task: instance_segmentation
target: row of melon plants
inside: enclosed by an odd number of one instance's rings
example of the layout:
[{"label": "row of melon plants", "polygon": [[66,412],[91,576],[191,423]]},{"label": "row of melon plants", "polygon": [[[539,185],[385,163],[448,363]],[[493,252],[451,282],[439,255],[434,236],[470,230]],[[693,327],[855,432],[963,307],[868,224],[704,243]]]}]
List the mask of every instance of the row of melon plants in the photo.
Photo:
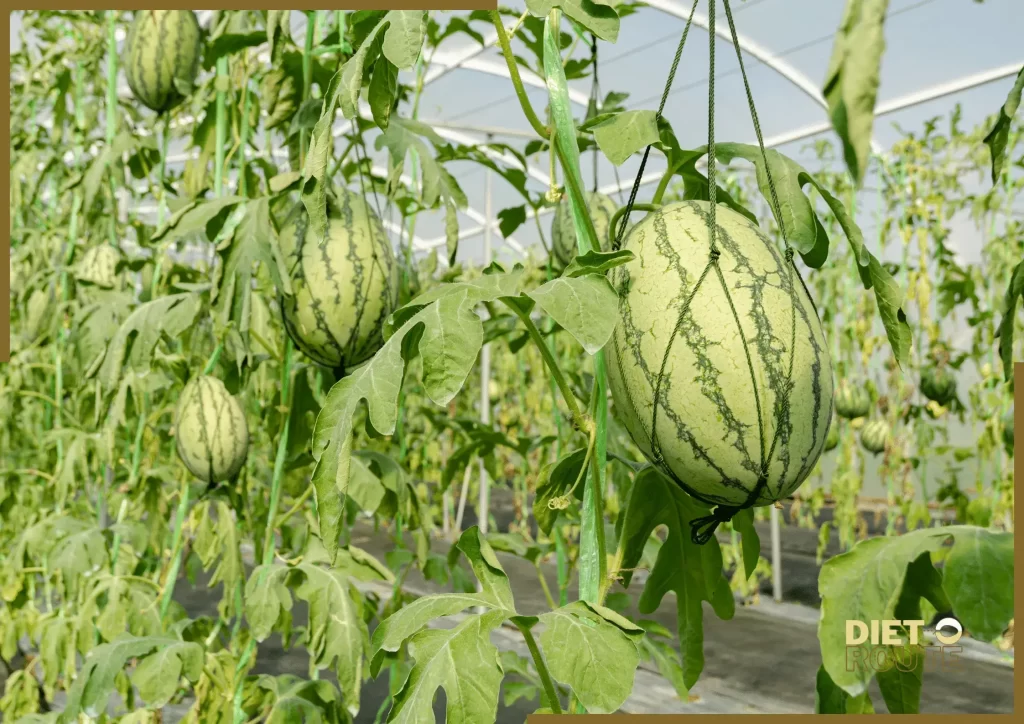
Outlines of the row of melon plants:
[{"label": "row of melon plants", "polygon": [[[633,5],[583,7],[530,1],[525,10],[455,16],[417,11],[215,11],[203,27],[191,11],[27,13],[22,28],[36,40],[12,56],[12,360],[0,372],[3,466],[0,481],[0,653],[6,676],[0,712],[12,721],[66,721],[99,716],[118,693],[117,721],[156,721],[167,704],[184,704],[187,721],[353,720],[369,677],[390,682],[377,720],[429,720],[435,690],[444,688],[450,722],[494,721],[502,689],[536,700],[538,712],[614,712],[628,699],[641,660],[657,665],[685,699],[703,671],[702,600],[722,619],[735,613],[733,591],[763,571],[753,512],[791,496],[815,470],[832,427],[833,357],[853,359],[856,340],[832,343],[814,296],[822,279],[845,289],[844,313],[862,304],[866,336],[881,319],[876,355],[910,366],[912,331],[894,272],[869,249],[828,173],[810,182],[829,210],[814,208],[802,184],[746,190],[696,167],[710,147],[721,160],[745,159],[764,176],[797,178],[793,161],[750,145],[714,142],[695,151],[679,147],[668,118],[624,108],[614,92],[576,120],[569,107],[566,80],[588,76],[596,59],[565,63],[570,48],[614,42]],[[524,114],[538,138],[523,147],[450,145],[416,119],[425,67],[445,39],[495,33]],[[983,553],[993,581],[1007,583],[1009,532],[956,525],[881,539],[890,559],[942,576],[948,584],[913,590],[900,578],[879,583],[879,602],[902,586],[908,618],[922,603],[955,613],[976,638],[997,640],[1013,615],[1008,584],[989,597],[955,584]],[[557,203],[544,261],[474,270],[460,265],[457,210],[466,203],[454,169],[482,163],[523,194],[523,205],[501,218],[524,221]],[[870,674],[843,671],[839,634],[844,618],[893,618],[889,610],[850,609],[873,553],[857,545],[822,569],[821,670],[816,683],[821,710],[864,710]],[[663,307],[703,271],[675,260],[676,277],[645,278],[643,260],[673,250],[688,233],[708,242],[707,292],[739,309],[731,322],[764,347],[746,363],[764,374],[724,377],[724,340],[707,340],[707,301],[692,292],[675,330]],[[669,161],[663,182],[629,214],[586,193],[578,154],[596,149],[617,164],[650,144]],[[558,567],[549,613],[521,616],[497,551]],[[506,531],[459,522],[484,496],[477,465],[497,484],[509,483],[517,524]],[[261,647],[273,633],[309,650],[310,676],[254,674]],[[446,216],[445,263],[411,254],[416,218],[432,211]],[[888,710],[916,710],[921,689],[913,671],[879,673]],[[174,592],[202,575],[222,593],[217,612],[191,617]],[[485,341],[494,353],[493,418],[481,422],[478,355]],[[766,269],[782,270],[786,285],[752,287],[771,298],[763,319],[741,290]],[[525,181],[526,157],[551,159],[562,186],[536,190]],[[996,310],[992,291],[977,346],[992,348],[995,324],[1015,324],[1013,303]],[[393,542],[382,561],[351,541],[366,519]],[[532,107],[519,77],[522,64],[547,80],[549,112]],[[742,460],[689,421],[712,418],[722,413]],[[671,590],[679,602],[675,633],[645,619]],[[499,625],[517,628],[530,655],[496,650],[489,636]],[[837,249],[827,263],[813,226],[780,226],[793,217],[828,225]],[[451,592],[415,598],[402,585],[414,570]],[[706,353],[704,389],[673,370]],[[389,153],[389,174],[373,173],[370,144]],[[179,171],[169,150],[185,146],[191,157]],[[309,604],[305,621],[292,617],[296,599]],[[764,353],[778,343],[789,370]],[[382,222],[398,213],[400,232],[388,234]],[[135,212],[138,202],[156,206],[156,219]],[[659,289],[660,316],[642,292]],[[453,629],[431,623],[457,614]]]}]

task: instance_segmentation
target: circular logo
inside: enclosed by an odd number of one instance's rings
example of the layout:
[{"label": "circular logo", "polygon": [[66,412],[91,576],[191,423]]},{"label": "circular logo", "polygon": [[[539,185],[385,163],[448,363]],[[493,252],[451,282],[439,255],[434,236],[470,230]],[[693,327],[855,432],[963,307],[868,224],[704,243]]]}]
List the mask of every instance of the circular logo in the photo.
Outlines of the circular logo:
[{"label": "circular logo", "polygon": [[[942,645],[952,645],[958,642],[963,634],[963,627],[957,619],[950,617],[945,617],[936,624],[935,631],[936,638]],[[951,634],[944,634],[941,629],[951,629],[955,632]]]}]

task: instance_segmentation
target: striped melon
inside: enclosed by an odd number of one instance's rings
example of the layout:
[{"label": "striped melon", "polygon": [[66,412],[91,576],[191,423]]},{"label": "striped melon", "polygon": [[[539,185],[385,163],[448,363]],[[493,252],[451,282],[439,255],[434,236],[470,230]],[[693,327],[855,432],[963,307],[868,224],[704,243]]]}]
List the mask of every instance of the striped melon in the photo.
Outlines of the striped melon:
[{"label": "striped melon", "polygon": [[842,380],[838,386],[835,397],[835,404],[836,412],[840,417],[851,420],[868,416],[872,406],[871,396],[865,386],[854,384],[847,380]]},{"label": "striped melon", "polygon": [[109,244],[102,244],[88,249],[76,265],[75,272],[75,278],[80,282],[108,289],[115,286],[117,266],[121,258],[119,251]]},{"label": "striped melon", "polygon": [[[824,449],[832,417],[833,383],[830,357],[820,321],[806,289],[776,244],[745,217],[720,205],[717,210],[718,275],[713,269],[701,280],[710,255],[707,201],[687,201],[670,204],[642,219],[626,236],[622,248],[632,251],[635,259],[609,273],[620,299],[620,321],[607,348],[609,383],[617,414],[644,455],[686,491],[712,505],[743,506],[757,489],[763,468],[767,476],[753,504],[765,505],[791,494],[809,476]],[[655,389],[660,381],[660,403],[654,411]]]},{"label": "striped melon", "polygon": [[166,112],[178,105],[192,90],[199,68],[202,51],[202,32],[195,13],[190,10],[138,10],[135,14],[125,41],[123,62],[129,87],[139,101],[157,113]]},{"label": "striped melon", "polygon": [[328,202],[328,231],[326,243],[321,245],[317,232],[310,228],[305,208],[299,203],[288,216],[279,235],[281,248],[292,283],[293,295],[281,299],[285,327],[298,348],[317,363],[332,368],[349,368],[370,358],[382,345],[381,324],[396,306],[399,287],[397,268],[389,239],[379,219],[364,199],[350,192],[343,191]]},{"label": "striped melon", "polygon": [[209,484],[231,479],[239,472],[246,458],[249,441],[248,429],[242,406],[218,378],[202,375],[189,381],[182,393],[175,415],[175,435],[178,455],[192,474]]},{"label": "striped melon", "polygon": [[837,421],[833,418],[826,438],[825,449],[826,452],[833,450],[838,446],[840,439]]},{"label": "striped melon", "polygon": [[[551,231],[552,252],[555,262],[562,267],[568,265],[570,261],[578,255],[578,244],[569,200],[564,197],[555,210]],[[611,248],[609,236],[609,227],[611,219],[618,207],[610,197],[597,192],[590,192],[585,196],[589,210],[602,251],[606,251]]]},{"label": "striped melon", "polygon": [[957,386],[957,381],[955,376],[947,366],[929,367],[922,372],[920,388],[923,395],[928,399],[942,406],[948,406],[956,396]]},{"label": "striped melon", "polygon": [[860,437],[862,445],[867,451],[877,455],[885,450],[889,438],[890,430],[888,423],[885,420],[877,419],[866,422],[860,432]]}]

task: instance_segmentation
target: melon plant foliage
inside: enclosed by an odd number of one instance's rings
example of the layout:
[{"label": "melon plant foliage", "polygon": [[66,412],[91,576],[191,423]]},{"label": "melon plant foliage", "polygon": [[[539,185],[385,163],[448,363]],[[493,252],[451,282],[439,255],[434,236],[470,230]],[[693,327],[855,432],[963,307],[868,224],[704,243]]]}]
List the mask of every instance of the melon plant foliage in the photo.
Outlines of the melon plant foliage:
[{"label": "melon plant foliage", "polygon": [[[710,147],[682,148],[667,117],[631,106],[624,92],[595,93],[583,118],[573,116],[568,83],[596,80],[598,56],[568,58],[571,48],[612,44],[637,5],[526,0],[526,9],[453,14],[410,10],[25,12],[21,50],[12,53],[11,192],[12,359],[0,369],[0,720],[11,721],[157,721],[182,710],[184,722],[431,721],[439,689],[451,724],[493,723],[502,711],[614,713],[626,707],[642,669],[665,676],[684,703],[697,694],[705,663],[704,613],[731,620],[766,574],[758,531],[768,505],[823,500],[822,460],[835,462],[834,511],[845,550],[823,563],[819,670],[813,686],[821,713],[864,711],[870,679],[841,667],[843,620],[923,617],[926,606],[955,613],[977,640],[998,641],[1012,619],[1012,477],[972,502],[951,482],[937,496],[966,511],[953,526],[912,528],[917,509],[899,509],[909,531],[846,545],[856,520],[854,471],[869,451],[884,474],[928,465],[906,451],[908,435],[948,441],[947,418],[896,379],[905,374],[941,405],[952,389],[984,430],[976,454],[1002,462],[1012,456],[1013,427],[1000,370],[1014,356],[1023,251],[1009,229],[992,247],[994,302],[983,298],[943,252],[938,305],[975,307],[974,361],[988,360],[980,384],[965,383],[963,358],[921,379],[921,339],[938,330],[906,312],[926,290],[928,275],[881,262],[845,204],[839,176],[814,176],[778,151],[717,141],[718,177],[697,168]],[[534,137],[524,143],[458,143],[417,116],[430,59],[457,35],[460,41],[498,45]],[[503,237],[535,225],[543,253],[475,268],[460,243],[468,200],[456,172],[475,165],[518,194],[515,204],[494,214]],[[858,180],[865,166],[863,81],[853,74],[856,37],[876,37],[879,18],[847,13],[825,96]],[[666,160],[660,191],[629,214],[581,178],[580,153],[601,153],[615,165],[650,151]],[[918,711],[922,671],[877,676],[888,711]],[[478,472],[486,471],[492,497],[512,500],[515,522],[501,530],[471,511],[487,503]],[[417,221],[433,216],[444,231],[428,254],[415,246]],[[527,69],[543,79],[547,108],[533,106],[520,77]],[[988,141],[994,156],[1006,152],[1009,100]],[[543,580],[544,611],[520,589],[524,569]],[[555,163],[562,186],[538,185],[530,168]],[[748,187],[723,174],[736,163],[754,169]],[[868,371],[871,355],[884,358],[889,380]],[[712,194],[717,198],[714,250],[708,232]],[[282,669],[295,656],[308,670],[299,675]],[[759,218],[755,195],[771,209]]]}]

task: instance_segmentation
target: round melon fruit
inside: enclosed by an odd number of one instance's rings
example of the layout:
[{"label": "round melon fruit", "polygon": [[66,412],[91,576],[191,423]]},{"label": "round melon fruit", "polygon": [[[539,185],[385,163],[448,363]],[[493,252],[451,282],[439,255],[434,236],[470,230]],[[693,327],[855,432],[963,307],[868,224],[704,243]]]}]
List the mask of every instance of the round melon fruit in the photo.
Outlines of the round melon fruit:
[{"label": "round melon fruit", "polygon": [[[623,247],[634,253],[634,259],[609,273],[620,299],[620,319],[607,347],[609,383],[618,417],[647,458],[685,490],[707,503],[740,507],[758,490],[754,505],[767,505],[794,492],[809,475],[824,449],[832,413],[833,381],[827,342],[811,299],[779,247],[746,217],[719,205],[717,212],[718,273],[712,268],[701,280],[710,256],[707,201],[687,201],[670,204],[644,217],[625,237]],[[655,415],[654,402],[660,379],[660,401]],[[768,474],[759,489],[762,468]]]},{"label": "round melon fruit", "polygon": [[238,473],[245,461],[248,449],[249,437],[244,411],[240,403],[216,377],[204,375],[189,380],[182,393],[175,415],[175,436],[178,455],[192,474],[208,483],[215,483],[230,479]]},{"label": "round melon fruit", "polygon": [[177,106],[191,90],[198,72],[202,53],[202,31],[195,13],[191,10],[137,10],[125,39],[123,60],[127,82],[134,96],[142,103],[157,113],[165,112]]},{"label": "round melon fruit", "polygon": [[860,432],[861,443],[867,451],[877,455],[885,450],[889,438],[890,430],[888,423],[885,420],[877,419],[868,422],[863,426]]},{"label": "round melon fruit", "polygon": [[847,380],[843,380],[839,385],[835,397],[836,414],[843,418],[851,420],[867,416],[871,409],[872,403],[870,394],[863,385],[854,384]]},{"label": "round melon fruit", "polygon": [[826,437],[825,451],[827,452],[836,448],[840,442],[839,431],[837,422],[833,417],[833,419]]},{"label": "round melon fruit", "polygon": [[[564,268],[578,254],[577,238],[570,203],[567,198],[563,198],[556,208],[551,230],[552,253],[557,264]],[[586,196],[588,208],[602,252],[611,249],[609,224],[618,207],[609,196],[596,192],[589,192]]]},{"label": "round melon fruit", "polygon": [[77,264],[75,270],[75,277],[80,282],[108,289],[114,287],[117,279],[116,270],[121,258],[119,251],[111,245],[105,243],[87,249]]},{"label": "round melon fruit", "polygon": [[300,203],[292,210],[278,237],[292,285],[293,296],[282,297],[281,303],[285,327],[298,348],[314,361],[327,367],[347,369],[368,360],[382,346],[381,326],[397,303],[399,284],[397,268],[389,239],[380,220],[363,198],[346,191],[328,201],[328,226],[326,242],[321,245],[319,235],[310,225],[305,209]]},{"label": "round melon fruit", "polygon": [[921,376],[921,383],[920,388],[923,395],[928,399],[944,407],[948,406],[956,396],[957,386],[956,377],[947,366],[940,367],[929,367],[924,370]]}]

